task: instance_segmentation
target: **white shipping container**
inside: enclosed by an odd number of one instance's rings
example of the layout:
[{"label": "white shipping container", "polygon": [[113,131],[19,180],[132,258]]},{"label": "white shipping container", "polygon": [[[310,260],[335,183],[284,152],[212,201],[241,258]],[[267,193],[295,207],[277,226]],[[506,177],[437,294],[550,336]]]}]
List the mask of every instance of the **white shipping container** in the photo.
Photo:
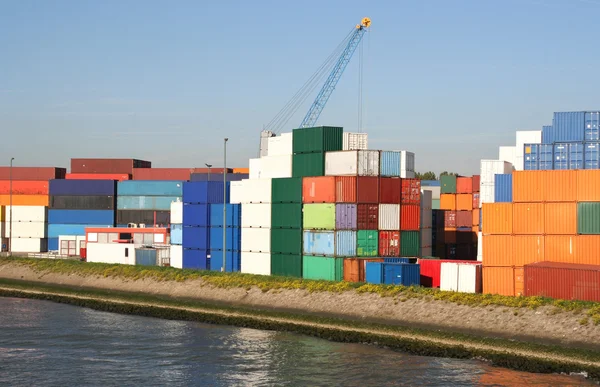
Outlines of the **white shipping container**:
[{"label": "white shipping container", "polygon": [[440,290],[449,291],[454,291],[466,293],[480,293],[482,288],[481,273],[482,272],[480,264],[461,264],[457,263],[443,262],[441,265]]},{"label": "white shipping container", "polygon": [[498,160],[508,162],[515,166],[516,163],[515,159],[516,157],[516,147],[514,146],[500,146],[499,149],[499,155]]},{"label": "white shipping container", "polygon": [[441,189],[441,187],[439,186],[426,186],[421,188],[422,191],[430,191],[432,195],[432,200],[435,199],[440,199]]},{"label": "white shipping container", "polygon": [[[13,222],[47,222],[47,216],[48,208],[45,206],[12,206],[12,214]],[[5,214],[5,221],[10,223],[11,215],[11,207],[6,205]]]},{"label": "white shipping container", "polygon": [[241,203],[271,203],[271,189],[272,179],[249,179],[244,181],[243,189],[244,191]]},{"label": "white shipping container", "polygon": [[379,176],[379,151],[363,150],[358,151],[346,151],[326,152],[325,161],[325,175],[330,176]]},{"label": "white shipping container", "polygon": [[18,238],[10,238],[10,248],[12,252],[21,253],[32,253],[47,252],[47,239],[43,238]]},{"label": "white shipping container", "polygon": [[458,291],[458,263],[444,262],[441,263],[440,282],[440,290],[445,291]]},{"label": "white shipping container", "polygon": [[282,133],[281,135],[274,137],[268,138],[268,156],[278,156],[293,155],[293,133]]},{"label": "white shipping container", "polygon": [[269,253],[271,245],[271,229],[267,228],[241,228],[241,250],[244,252],[256,252]]},{"label": "white shipping container", "polygon": [[86,245],[86,236],[64,235],[59,235],[58,250],[60,255],[67,255],[80,256],[80,249]]},{"label": "white shipping container", "polygon": [[252,158],[254,159],[249,159],[249,178],[252,179],[258,179],[261,173],[262,167],[262,159],[260,158]]},{"label": "white shipping container", "polygon": [[246,180],[230,182],[230,203],[235,204],[239,204],[245,201],[244,199],[245,195],[245,183],[247,179]]},{"label": "white shipping container", "polygon": [[481,209],[483,203],[494,203],[495,199],[495,184],[481,184],[480,187],[480,203],[479,205]]},{"label": "white shipping container", "polygon": [[170,214],[170,223],[173,224],[182,224],[183,222],[183,202],[173,202],[171,203]]},{"label": "white shipping container", "polygon": [[183,253],[183,247],[180,245],[171,245],[170,248],[170,266],[176,268],[182,269]]},{"label": "white shipping container", "polygon": [[262,275],[271,275],[271,253],[242,252],[241,253],[241,272],[244,273]]},{"label": "white shipping container", "polygon": [[107,243],[96,243],[87,243],[87,255],[86,262],[94,262],[114,264],[122,264],[135,265],[135,248],[141,246],[133,244]]},{"label": "white shipping container", "polygon": [[259,165],[252,170],[252,164],[251,162],[250,179],[284,178],[288,178],[292,177],[292,155],[282,155],[278,156],[267,156],[260,159]]},{"label": "white shipping container", "polygon": [[423,228],[420,230],[421,240],[421,247],[427,247],[431,248],[432,246],[432,228]]},{"label": "white shipping container", "polygon": [[380,151],[376,150],[358,150],[358,176],[379,176],[380,160]]},{"label": "white shipping container", "polygon": [[515,170],[521,171],[524,167],[524,144],[529,143],[538,144],[542,142],[542,133],[541,129],[536,131],[516,131],[515,163],[514,164]]},{"label": "white shipping container", "polygon": [[[47,238],[47,223],[43,222],[32,222],[12,221],[12,236],[15,238]],[[10,222],[5,224],[5,229],[4,233],[6,237],[11,237],[11,227]]]},{"label": "white shipping container", "polygon": [[478,232],[477,256],[477,260],[481,262],[483,257],[483,248],[482,250],[483,241],[482,232]]},{"label": "white shipping container", "polygon": [[[405,171],[406,173],[415,171],[415,156],[414,152],[404,151],[400,151],[400,167],[401,171]],[[407,178],[414,178],[414,176],[410,177]],[[405,176],[400,176],[403,177]]]},{"label": "white shipping container", "polygon": [[379,230],[396,231],[400,230],[400,204],[379,204]]},{"label": "white shipping container", "polygon": [[357,133],[343,132],[343,150],[364,150],[368,149],[368,133]]},{"label": "white shipping container", "polygon": [[480,167],[480,185],[489,184],[495,184],[494,176],[497,174],[507,174],[512,173],[512,164],[504,161],[498,160],[481,160]]},{"label": "white shipping container", "polygon": [[253,227],[258,228],[271,228],[271,203],[247,203],[242,205],[241,212],[242,212],[241,227],[245,227],[249,228]]}]

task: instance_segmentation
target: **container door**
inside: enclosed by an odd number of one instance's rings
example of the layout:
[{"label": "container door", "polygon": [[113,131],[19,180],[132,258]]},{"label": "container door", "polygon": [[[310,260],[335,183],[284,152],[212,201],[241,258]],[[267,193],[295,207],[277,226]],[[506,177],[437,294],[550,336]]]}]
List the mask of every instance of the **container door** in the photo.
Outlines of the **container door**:
[{"label": "container door", "polygon": [[68,255],[69,249],[69,241],[67,240],[61,240],[60,246],[60,250],[59,254],[62,255]]},{"label": "container door", "polygon": [[75,256],[76,254],[76,250],[77,242],[74,240],[64,241],[67,242],[68,242],[68,256]]}]

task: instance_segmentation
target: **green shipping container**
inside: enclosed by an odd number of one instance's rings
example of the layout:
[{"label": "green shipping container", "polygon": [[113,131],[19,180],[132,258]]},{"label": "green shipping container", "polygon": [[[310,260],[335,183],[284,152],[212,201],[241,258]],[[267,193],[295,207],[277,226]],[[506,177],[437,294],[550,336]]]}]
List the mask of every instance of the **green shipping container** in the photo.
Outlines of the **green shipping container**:
[{"label": "green shipping container", "polygon": [[441,193],[449,193],[453,194],[456,193],[457,187],[457,177],[453,175],[445,175],[440,177],[441,191]]},{"label": "green shipping container", "polygon": [[579,202],[578,205],[577,215],[578,223],[578,233],[586,235],[595,235],[600,234],[600,202]]},{"label": "green shipping container", "polygon": [[400,240],[400,253],[402,257],[418,257],[420,250],[420,231],[401,231]]},{"label": "green shipping container", "polygon": [[277,254],[291,254],[302,255],[302,229],[271,229],[271,252]]},{"label": "green shipping container", "polygon": [[372,230],[359,230],[357,233],[357,256],[362,257],[378,257],[378,240],[379,238],[378,231]]},{"label": "green shipping container", "polygon": [[303,266],[302,261],[302,255],[271,254],[271,274],[274,275],[294,277],[302,278],[302,270]]},{"label": "green shipping container", "polygon": [[342,150],[343,144],[343,127],[332,127],[323,126],[319,127],[293,129],[293,154],[320,152],[335,151]]},{"label": "green shipping container", "polygon": [[302,265],[303,278],[307,279],[318,280],[341,281],[343,280],[343,266],[344,258],[323,257],[309,256],[303,256]]},{"label": "green shipping container", "polygon": [[440,199],[432,199],[432,209],[435,210],[439,210],[440,208]]},{"label": "green shipping container", "polygon": [[290,203],[286,204],[282,203],[276,203],[271,205],[271,228],[285,228],[302,229],[302,203]]},{"label": "green shipping container", "polygon": [[[314,153],[296,154],[292,156],[292,174],[294,178],[320,176],[324,176],[325,153],[323,152]],[[300,188],[300,195],[302,194],[302,190]]]},{"label": "green shipping container", "polygon": [[335,218],[335,204],[331,203],[321,203],[317,204],[303,204],[303,228],[307,230],[334,230],[336,225]]},{"label": "green shipping container", "polygon": [[302,203],[302,179],[299,177],[295,178],[276,178],[272,179],[272,203]]}]

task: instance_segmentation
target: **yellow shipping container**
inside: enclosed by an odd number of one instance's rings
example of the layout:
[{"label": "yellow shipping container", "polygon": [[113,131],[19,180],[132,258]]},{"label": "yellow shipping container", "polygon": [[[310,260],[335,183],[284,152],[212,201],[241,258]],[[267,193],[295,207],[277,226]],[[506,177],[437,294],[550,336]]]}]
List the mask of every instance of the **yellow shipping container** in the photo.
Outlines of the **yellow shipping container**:
[{"label": "yellow shipping container", "polygon": [[[12,195],[12,204],[16,206],[49,206],[49,195]],[[0,205],[5,206],[10,205],[10,195],[0,195]]]},{"label": "yellow shipping container", "polygon": [[[513,206],[513,234],[518,235],[542,235],[545,233],[544,220],[545,216],[544,211],[544,203],[515,203]],[[486,225],[486,219],[484,219],[483,224]]]},{"label": "yellow shipping container", "polygon": [[482,230],[483,234],[492,235],[503,234],[507,234],[509,235],[513,233],[513,203],[484,203],[482,206]]}]

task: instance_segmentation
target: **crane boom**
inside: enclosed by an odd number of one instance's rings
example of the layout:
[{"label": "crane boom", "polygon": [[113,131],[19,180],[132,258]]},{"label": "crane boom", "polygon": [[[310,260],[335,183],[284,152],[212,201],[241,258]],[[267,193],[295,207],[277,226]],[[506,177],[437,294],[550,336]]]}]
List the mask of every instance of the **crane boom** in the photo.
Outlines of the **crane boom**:
[{"label": "crane boom", "polygon": [[315,125],[324,108],[349,62],[371,22],[370,18],[363,18],[361,24],[357,25],[355,30],[329,76],[300,125],[300,128],[311,127]]}]

